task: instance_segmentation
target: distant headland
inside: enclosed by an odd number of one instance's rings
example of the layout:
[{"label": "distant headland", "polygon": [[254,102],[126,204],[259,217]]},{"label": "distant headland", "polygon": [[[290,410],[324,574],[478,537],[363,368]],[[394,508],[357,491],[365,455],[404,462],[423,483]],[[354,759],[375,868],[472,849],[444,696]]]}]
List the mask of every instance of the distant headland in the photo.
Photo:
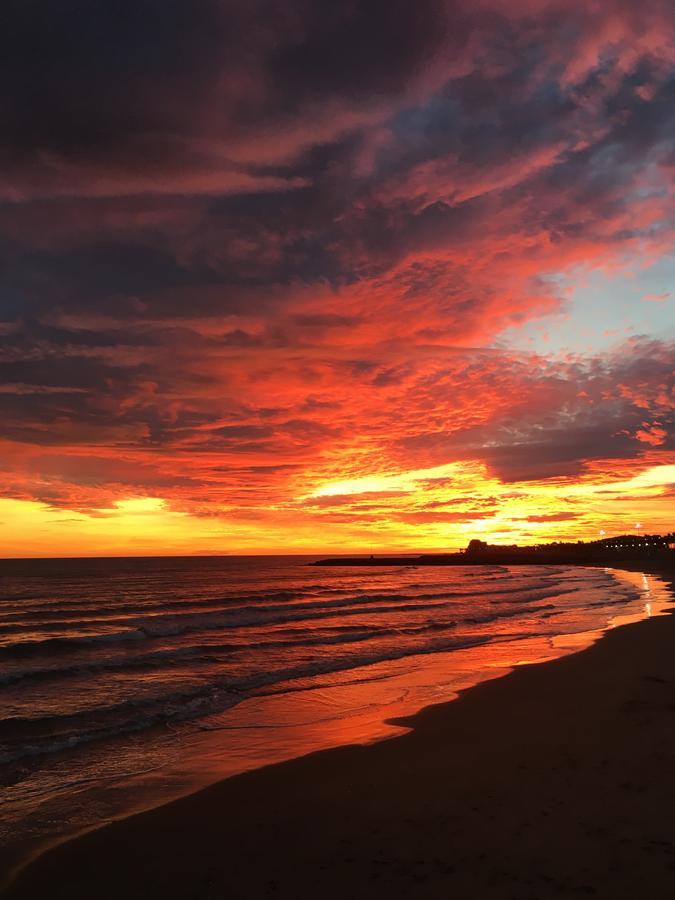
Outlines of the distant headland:
[{"label": "distant headland", "polygon": [[675,532],[664,535],[621,535],[588,542],[556,542],[529,546],[507,545],[492,545],[477,539],[471,540],[465,550],[459,552],[394,556],[366,555],[326,558],[310,563],[315,566],[392,566],[499,565],[568,564],[573,565],[617,565],[631,561],[646,561],[673,564],[675,560]]}]

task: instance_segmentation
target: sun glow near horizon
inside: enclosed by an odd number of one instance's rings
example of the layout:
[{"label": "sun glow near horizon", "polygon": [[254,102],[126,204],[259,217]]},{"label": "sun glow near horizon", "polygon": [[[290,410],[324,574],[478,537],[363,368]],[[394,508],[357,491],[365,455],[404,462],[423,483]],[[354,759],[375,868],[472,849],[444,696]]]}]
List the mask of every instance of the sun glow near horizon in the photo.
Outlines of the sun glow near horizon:
[{"label": "sun glow near horizon", "polygon": [[321,483],[307,494],[270,507],[211,509],[206,516],[171,498],[145,496],[120,498],[107,508],[89,511],[62,510],[31,501],[0,500],[0,522],[13,524],[3,532],[2,556],[177,555],[235,553],[355,551],[395,551],[459,549],[475,536],[498,543],[529,544],[558,539],[594,539],[599,534],[632,533],[638,520],[644,533],[672,530],[672,493],[675,482],[675,465],[654,466],[628,478],[586,475],[583,481],[501,482],[477,463],[455,463],[441,466]]}]

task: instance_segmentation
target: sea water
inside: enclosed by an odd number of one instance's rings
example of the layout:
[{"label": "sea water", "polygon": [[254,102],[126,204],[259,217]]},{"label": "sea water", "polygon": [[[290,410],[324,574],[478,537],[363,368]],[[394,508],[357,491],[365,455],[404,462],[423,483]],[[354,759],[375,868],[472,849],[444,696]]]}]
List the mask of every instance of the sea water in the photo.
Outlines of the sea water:
[{"label": "sea water", "polygon": [[606,628],[666,611],[670,597],[658,578],[598,568],[504,566],[313,568],[309,557],[221,557],[0,562],[0,829],[5,869],[41,846],[128,813],[157,804],[225,776],[329,746],[389,737],[402,729],[388,720],[455,697],[457,691],[504,672],[514,665],[547,659],[585,646]]}]

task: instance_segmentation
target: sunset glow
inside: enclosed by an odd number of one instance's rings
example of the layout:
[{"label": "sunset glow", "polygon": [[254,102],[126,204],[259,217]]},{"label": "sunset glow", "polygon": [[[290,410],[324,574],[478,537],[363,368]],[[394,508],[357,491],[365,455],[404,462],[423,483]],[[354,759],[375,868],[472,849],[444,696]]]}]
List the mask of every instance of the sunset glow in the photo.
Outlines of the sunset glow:
[{"label": "sunset glow", "polygon": [[[338,6],[311,14],[293,2],[268,10],[210,1],[182,16],[179,4],[107,21],[111,46],[69,53],[72,21],[57,5],[37,23],[16,7],[12,35],[45,31],[13,59],[12,98],[3,124],[0,223],[2,286],[0,305],[0,555],[15,556],[259,553],[455,549],[477,536],[502,544],[671,531],[675,480],[675,289],[674,147],[675,20],[670,3],[497,2],[423,3]],[[78,34],[102,33],[95,5],[78,7]],[[61,49],[44,67],[33,56],[51,41]]]}]

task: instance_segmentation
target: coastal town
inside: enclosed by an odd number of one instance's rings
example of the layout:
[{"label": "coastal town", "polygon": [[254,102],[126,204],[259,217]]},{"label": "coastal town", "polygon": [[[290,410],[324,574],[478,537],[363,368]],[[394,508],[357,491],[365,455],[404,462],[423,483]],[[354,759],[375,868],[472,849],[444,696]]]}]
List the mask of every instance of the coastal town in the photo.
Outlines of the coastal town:
[{"label": "coastal town", "polygon": [[671,565],[675,559],[675,533],[671,532],[663,535],[639,534],[624,534],[587,542],[553,542],[527,546],[490,544],[479,539],[472,539],[464,550],[450,553],[390,555],[347,556],[322,559],[310,564],[320,566],[428,566],[497,564],[508,565],[564,564],[573,565],[614,565],[628,561],[656,561]]}]

